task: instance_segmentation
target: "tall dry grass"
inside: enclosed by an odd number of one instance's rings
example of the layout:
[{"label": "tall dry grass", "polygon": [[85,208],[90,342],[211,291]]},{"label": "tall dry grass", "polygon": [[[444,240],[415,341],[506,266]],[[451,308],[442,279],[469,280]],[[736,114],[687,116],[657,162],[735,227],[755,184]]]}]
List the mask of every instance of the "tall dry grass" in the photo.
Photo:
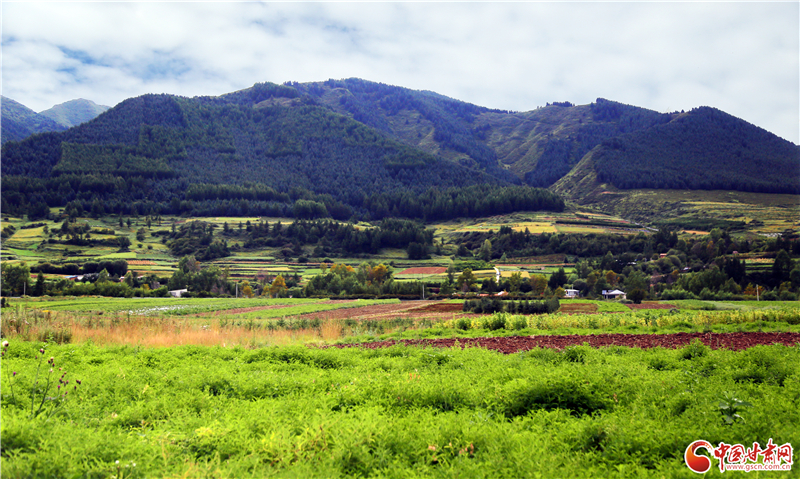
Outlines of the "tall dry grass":
[{"label": "tall dry grass", "polygon": [[0,332],[4,338],[32,341],[41,341],[82,343],[89,341],[99,345],[121,344],[148,347],[166,347],[184,345],[257,347],[275,345],[303,344],[318,341],[334,341],[340,338],[343,329],[338,321],[325,322],[317,328],[287,329],[269,329],[244,325],[220,324],[217,319],[198,322],[196,318],[168,317],[80,315],[60,312],[46,312],[18,308],[3,310],[0,322]]}]

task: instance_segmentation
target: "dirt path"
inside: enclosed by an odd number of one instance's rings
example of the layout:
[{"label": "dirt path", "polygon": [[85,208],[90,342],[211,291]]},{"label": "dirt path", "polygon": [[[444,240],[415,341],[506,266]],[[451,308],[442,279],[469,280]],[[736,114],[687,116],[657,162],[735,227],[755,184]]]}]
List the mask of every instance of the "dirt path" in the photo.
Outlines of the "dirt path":
[{"label": "dirt path", "polygon": [[743,350],[758,345],[782,344],[792,346],[800,343],[800,333],[750,332],[752,333],[687,333],[665,334],[622,334],[522,336],[487,338],[455,338],[389,341],[355,344],[344,344],[330,345],[337,348],[356,347],[373,349],[401,344],[409,346],[443,347],[453,347],[457,342],[460,347],[481,347],[499,351],[506,354],[538,348],[551,348],[560,350],[567,346],[587,343],[592,347],[623,346],[642,348],[664,347],[673,349],[682,347],[688,344],[694,339],[698,339],[713,349]]}]

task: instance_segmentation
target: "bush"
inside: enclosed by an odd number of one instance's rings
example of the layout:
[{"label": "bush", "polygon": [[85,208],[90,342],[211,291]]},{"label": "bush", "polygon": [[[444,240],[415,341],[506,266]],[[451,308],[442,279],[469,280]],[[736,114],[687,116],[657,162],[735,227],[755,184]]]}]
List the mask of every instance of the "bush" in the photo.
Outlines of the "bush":
[{"label": "bush", "polygon": [[796,294],[788,291],[784,291],[780,293],[779,298],[782,301],[796,301],[798,298]]},{"label": "bush", "polygon": [[543,302],[531,301],[502,301],[496,298],[490,299],[484,297],[479,300],[469,300],[465,301],[461,311],[483,314],[491,314],[499,312],[528,315],[535,314],[553,313],[560,308],[560,301],[556,298],[551,298]]},{"label": "bush", "polygon": [[482,325],[483,329],[494,330],[498,330],[506,328],[506,320],[507,316],[504,312],[499,314],[492,314],[491,316],[485,317],[482,321]]},{"label": "bush", "polygon": [[467,330],[471,328],[471,321],[467,318],[462,318],[464,317],[457,319],[455,322],[455,328],[461,330]]},{"label": "bush", "polygon": [[554,298],[551,298],[546,301],[547,311],[549,313],[557,312],[560,307],[560,303],[558,299],[559,298],[552,297]]},{"label": "bush", "polygon": [[761,299],[767,301],[777,301],[778,299],[778,294],[774,291],[768,291],[761,295]]},{"label": "bush", "polygon": [[664,291],[661,295],[661,300],[677,300],[698,299],[693,293],[686,291],[682,289],[676,288]]},{"label": "bush", "polygon": [[689,360],[697,358],[704,356],[708,353],[709,349],[703,342],[698,339],[693,339],[690,344],[681,349],[679,356],[683,359]]},{"label": "bush", "polygon": [[524,329],[528,327],[527,319],[523,316],[515,316],[512,321],[512,329],[516,330],[520,330]]}]

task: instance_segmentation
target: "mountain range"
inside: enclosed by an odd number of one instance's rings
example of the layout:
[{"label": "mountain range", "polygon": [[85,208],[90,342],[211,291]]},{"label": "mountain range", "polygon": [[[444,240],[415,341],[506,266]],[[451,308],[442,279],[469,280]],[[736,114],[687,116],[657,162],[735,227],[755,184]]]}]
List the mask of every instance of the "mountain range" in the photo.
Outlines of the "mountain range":
[{"label": "mountain range", "polygon": [[[215,97],[188,98],[168,95],[146,95],[126,100],[92,120],[75,127],[4,144],[2,153],[5,206],[14,209],[41,202],[53,206],[74,200],[90,203],[100,198],[115,211],[137,203],[146,208],[185,213],[220,212],[235,214],[242,209],[240,199],[259,198],[258,211],[280,213],[276,204],[288,205],[299,199],[318,202],[347,212],[397,210],[432,189],[451,191],[451,201],[458,196],[458,189],[488,185],[495,190],[522,185],[549,189],[579,203],[610,189],[656,188],[683,189],[713,189],[800,194],[800,147],[769,132],[709,106],[685,112],[662,113],[600,98],[587,106],[558,101],[529,112],[497,110],[473,105],[427,91],[419,91],[356,79],[309,83],[257,84],[250,88]],[[74,118],[56,111],[55,118]]]},{"label": "mountain range", "polygon": [[19,141],[37,133],[64,131],[72,127],[88,121],[96,117],[111,107],[96,104],[90,100],[80,99],[73,100],[57,105],[41,112],[37,113],[24,105],[12,99],[2,96],[0,102],[2,131],[0,135],[3,144],[9,141]]}]

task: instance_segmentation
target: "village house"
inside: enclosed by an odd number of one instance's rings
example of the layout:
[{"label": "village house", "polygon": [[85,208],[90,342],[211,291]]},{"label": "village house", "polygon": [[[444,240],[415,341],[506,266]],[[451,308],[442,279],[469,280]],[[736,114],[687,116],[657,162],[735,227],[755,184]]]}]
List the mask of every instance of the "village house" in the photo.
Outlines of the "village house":
[{"label": "village house", "polygon": [[626,299],[626,293],[617,289],[613,290],[602,290],[602,295],[604,299]]}]

